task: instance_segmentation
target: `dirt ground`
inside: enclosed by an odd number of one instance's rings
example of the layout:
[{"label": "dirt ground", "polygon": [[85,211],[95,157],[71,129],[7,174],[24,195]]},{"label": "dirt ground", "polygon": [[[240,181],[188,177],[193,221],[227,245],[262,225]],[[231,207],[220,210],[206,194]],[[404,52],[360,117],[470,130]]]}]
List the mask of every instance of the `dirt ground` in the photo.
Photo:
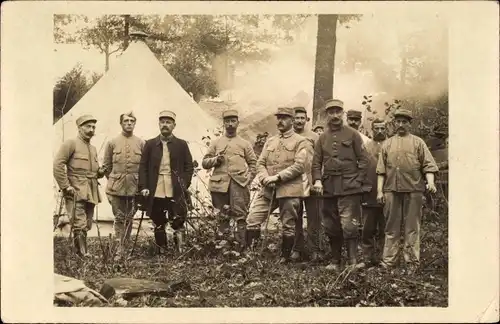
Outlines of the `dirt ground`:
[{"label": "dirt ground", "polygon": [[269,307],[359,306],[423,306],[448,307],[448,240],[447,219],[432,211],[426,211],[422,225],[421,264],[417,269],[409,269],[403,266],[389,272],[378,267],[336,274],[326,269],[326,264],[312,265],[305,262],[294,264],[278,264],[279,235],[275,228],[270,234],[263,255],[258,251],[241,255],[233,250],[230,243],[214,241],[211,225],[202,224],[189,232],[187,252],[180,256],[171,250],[164,256],[157,256],[150,234],[141,235],[133,256],[121,263],[113,262],[111,256],[113,249],[108,236],[88,238],[91,257],[83,261],[71,253],[68,238],[54,236],[54,256],[55,272],[83,280],[87,286],[99,291],[105,279],[117,277],[131,277],[166,282],[182,279],[189,284],[190,289],[183,289],[168,297],[146,296],[125,300],[112,297],[108,306],[115,307]]}]

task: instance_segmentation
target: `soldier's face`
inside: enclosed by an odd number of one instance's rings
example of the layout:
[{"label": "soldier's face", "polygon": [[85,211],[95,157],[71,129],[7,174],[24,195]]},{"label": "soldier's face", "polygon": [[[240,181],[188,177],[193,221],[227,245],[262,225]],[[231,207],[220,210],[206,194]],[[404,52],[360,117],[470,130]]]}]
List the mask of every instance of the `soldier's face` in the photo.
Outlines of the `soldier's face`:
[{"label": "soldier's face", "polygon": [[234,117],[226,117],[228,118],[224,118],[223,122],[226,132],[233,134],[237,129],[239,125],[239,123],[238,118]]},{"label": "soldier's face", "polygon": [[351,127],[357,130],[358,130],[361,124],[361,119],[355,118],[347,118],[347,124]]},{"label": "soldier's face", "polygon": [[293,125],[294,129],[301,131],[304,129],[305,125],[307,122],[307,117],[306,113],[301,112],[297,112],[295,115]]},{"label": "soldier's face", "polygon": [[385,123],[374,123],[372,126],[373,136],[374,140],[379,141],[383,141],[386,137],[387,133],[386,132],[386,127]]},{"label": "soldier's face", "polygon": [[342,124],[342,120],[344,112],[342,108],[336,107],[332,107],[328,109],[327,108],[326,114],[328,123],[331,125],[337,126]]},{"label": "soldier's face", "polygon": [[172,133],[174,129],[176,124],[175,123],[171,118],[161,118],[159,121],[159,125],[160,131],[163,136],[170,136]]},{"label": "soldier's face", "polygon": [[92,138],[95,134],[96,124],[95,122],[87,122],[79,127],[79,132],[84,138],[88,139]]},{"label": "soldier's face", "polygon": [[277,127],[280,132],[285,132],[291,129],[293,125],[293,117],[286,115],[278,115],[277,118]]},{"label": "soldier's face", "polygon": [[319,135],[323,134],[324,130],[325,129],[318,127],[320,128],[317,128],[314,132],[318,134]]},{"label": "soldier's face", "polygon": [[135,118],[127,116],[123,116],[125,117],[122,120],[121,125],[124,132],[130,133],[134,130],[136,122]]},{"label": "soldier's face", "polygon": [[410,128],[410,120],[406,118],[401,116],[396,116],[398,117],[395,117],[394,123],[396,130],[396,131],[398,134],[403,135],[409,132]]}]

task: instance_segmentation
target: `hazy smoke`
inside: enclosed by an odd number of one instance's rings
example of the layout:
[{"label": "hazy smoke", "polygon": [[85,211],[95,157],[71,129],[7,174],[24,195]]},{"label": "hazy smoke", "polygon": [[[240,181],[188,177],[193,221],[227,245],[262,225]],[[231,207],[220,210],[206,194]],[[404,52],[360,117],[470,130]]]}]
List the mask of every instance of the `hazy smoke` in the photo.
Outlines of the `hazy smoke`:
[{"label": "hazy smoke", "polygon": [[[385,92],[385,97],[396,98],[409,94],[425,97],[435,97],[447,91],[448,81],[447,25],[445,20],[431,13],[423,15],[406,15],[387,13],[364,15],[360,21],[349,23],[349,29],[339,25],[337,32],[336,63],[334,86],[334,96],[344,100],[347,107],[362,110],[361,102],[363,95]],[[316,46],[317,18],[312,16],[303,25],[300,31],[295,31],[297,38],[293,44],[275,45],[269,62],[263,63],[248,62],[235,67],[233,88],[230,92],[232,99],[243,116],[259,111],[270,113],[279,105],[285,104],[299,92],[306,92],[312,100],[314,77],[314,67]],[[410,57],[404,69],[402,59],[405,55]],[[221,99],[227,100],[229,96],[227,92],[221,92]],[[405,83],[400,80],[403,74]],[[384,107],[373,107],[380,110]],[[353,60],[359,63],[352,64]]]}]

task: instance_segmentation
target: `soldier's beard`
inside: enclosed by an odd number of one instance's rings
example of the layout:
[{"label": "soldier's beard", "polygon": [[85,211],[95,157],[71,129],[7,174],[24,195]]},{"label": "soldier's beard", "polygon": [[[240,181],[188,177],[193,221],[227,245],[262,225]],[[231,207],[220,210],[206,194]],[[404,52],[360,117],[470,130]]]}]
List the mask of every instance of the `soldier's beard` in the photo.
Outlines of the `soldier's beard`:
[{"label": "soldier's beard", "polygon": [[386,135],[383,133],[375,133],[373,139],[376,141],[382,141],[386,139]]}]

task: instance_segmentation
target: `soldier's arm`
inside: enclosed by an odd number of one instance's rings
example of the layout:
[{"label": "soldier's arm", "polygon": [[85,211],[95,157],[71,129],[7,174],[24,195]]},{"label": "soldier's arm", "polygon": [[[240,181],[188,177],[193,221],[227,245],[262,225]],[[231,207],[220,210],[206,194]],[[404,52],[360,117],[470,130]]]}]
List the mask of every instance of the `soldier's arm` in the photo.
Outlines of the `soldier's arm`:
[{"label": "soldier's arm", "polygon": [[141,191],[144,189],[148,189],[149,168],[149,164],[150,146],[150,142],[145,142],[144,146],[142,150],[140,163],[139,168],[139,173],[138,190]]},{"label": "soldier's arm", "polygon": [[70,186],[67,174],[67,164],[69,161],[75,150],[75,144],[73,140],[68,140],[62,144],[54,159],[53,164],[53,175],[60,189],[64,190]]},{"label": "soldier's arm", "polygon": [[377,191],[382,193],[383,189],[385,180],[386,170],[387,148],[387,147],[386,143],[383,143],[381,149],[378,159],[377,164],[376,170],[377,176]]},{"label": "soldier's arm", "polygon": [[102,167],[105,175],[108,180],[113,167],[112,159],[113,155],[113,145],[111,141],[109,141],[106,146],[105,149]]},{"label": "soldier's arm", "polygon": [[314,150],[312,162],[312,176],[313,182],[317,181],[322,179],[322,169],[323,159],[322,142],[321,144],[322,137],[319,137],[315,142],[314,146]]},{"label": "soldier's arm", "polygon": [[422,171],[424,174],[431,173],[433,174],[438,172],[439,170],[438,166],[428,147],[423,140],[420,139],[418,142],[418,150],[419,160],[421,165]]},{"label": "soldier's arm", "polygon": [[256,176],[260,184],[261,183],[263,179],[269,176],[266,166],[267,164],[268,153],[267,148],[269,144],[269,141],[266,141],[263,147],[260,155],[257,161],[256,167],[257,169],[257,174]]},{"label": "soldier's arm", "polygon": [[185,148],[185,155],[184,162],[185,160],[184,167],[184,182],[186,186],[185,190],[186,189],[190,188],[192,178],[194,171],[193,159],[188,145],[187,142],[184,142]]},{"label": "soldier's arm", "polygon": [[215,157],[216,149],[216,143],[219,141],[213,141],[210,145],[205,155],[202,160],[202,167],[207,170],[212,168],[216,165],[217,161],[217,157]]},{"label": "soldier's arm", "polygon": [[257,158],[255,153],[249,142],[246,142],[246,145],[244,149],[245,159],[248,166],[249,172],[249,176],[248,174],[249,179],[248,184],[251,184],[256,176],[257,168],[256,169]]},{"label": "soldier's arm", "polygon": [[367,152],[363,140],[361,136],[358,132],[355,132],[353,139],[353,146],[355,153],[358,165],[359,173],[357,180],[360,182],[364,183],[366,179],[367,175],[367,171],[369,163],[368,153]]},{"label": "soldier's arm", "polygon": [[296,178],[305,172],[305,164],[307,156],[307,150],[309,144],[306,139],[302,139],[299,143],[296,151],[293,164],[285,169],[279,172],[278,175],[282,182],[286,182]]}]

